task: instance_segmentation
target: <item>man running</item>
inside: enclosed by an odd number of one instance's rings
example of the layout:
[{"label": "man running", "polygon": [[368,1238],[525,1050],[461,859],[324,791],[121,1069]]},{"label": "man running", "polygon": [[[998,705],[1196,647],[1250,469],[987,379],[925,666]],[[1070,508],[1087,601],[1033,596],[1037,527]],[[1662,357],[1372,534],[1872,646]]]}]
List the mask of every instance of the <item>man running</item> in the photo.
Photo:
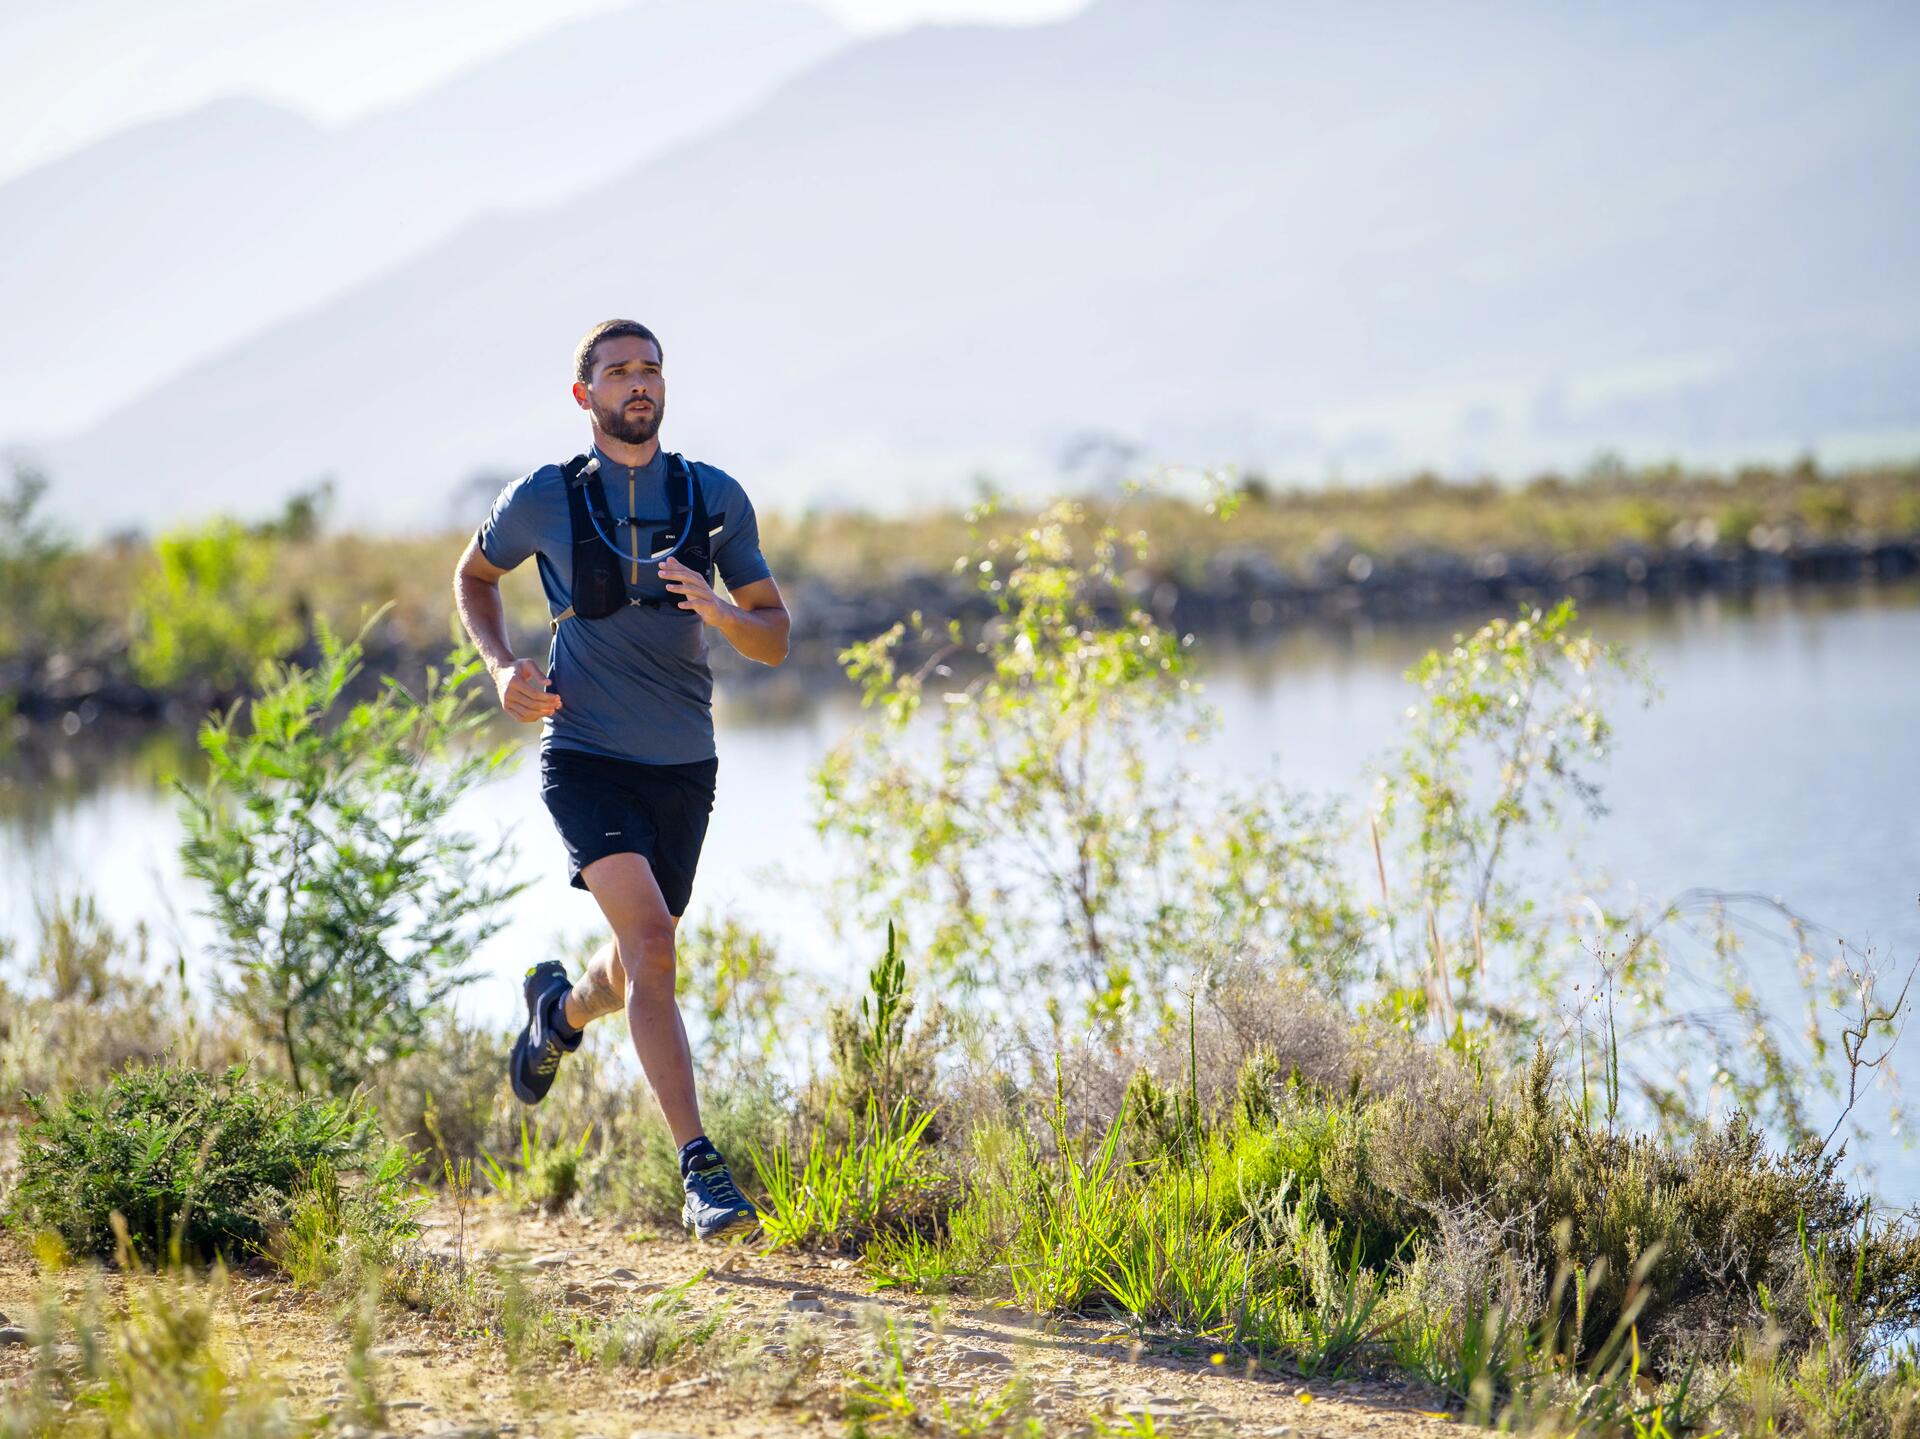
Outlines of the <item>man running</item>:
[{"label": "man running", "polygon": [[[563,1056],[578,1048],[586,1023],[624,1008],[634,1048],[680,1152],[686,1228],[701,1238],[754,1226],[759,1218],[702,1130],[689,1047],[675,997],[677,923],[686,909],[712,804],[717,770],[706,631],[714,628],[746,658],[777,666],[787,654],[790,619],[760,549],[754,510],[740,484],[719,469],[662,452],[657,439],[666,406],[662,348],[652,332],[633,320],[609,320],[590,329],[575,353],[573,400],[591,417],[592,454],[537,470],[505,487],[460,561],[454,587],[461,620],[493,676],[502,709],[522,722],[542,721],[541,791],[568,854],[571,884],[594,895],[613,932],[575,984],[555,960],[533,966],[523,986],[529,1016],[508,1062],[512,1089],[528,1105],[545,1098]],[[533,555],[555,621],[549,671],[510,650],[498,580]],[[705,571],[710,561],[730,596],[716,596]]]}]

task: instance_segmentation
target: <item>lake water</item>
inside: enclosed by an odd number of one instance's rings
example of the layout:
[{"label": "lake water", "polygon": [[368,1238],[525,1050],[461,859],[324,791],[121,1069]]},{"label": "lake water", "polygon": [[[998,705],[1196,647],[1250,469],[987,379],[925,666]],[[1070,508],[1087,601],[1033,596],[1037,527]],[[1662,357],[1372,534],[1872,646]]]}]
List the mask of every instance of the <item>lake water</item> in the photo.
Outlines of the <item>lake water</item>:
[{"label": "lake water", "polygon": [[[1611,810],[1575,835],[1583,864],[1656,902],[1695,887],[1773,895],[1893,966],[1920,956],[1920,591],[1768,594],[1750,602],[1711,597],[1676,608],[1596,612],[1594,630],[1629,646],[1650,666],[1663,693],[1650,707],[1615,704],[1617,742],[1603,777]],[[835,692],[768,714],[750,685],[720,695],[720,790],[690,916],[736,914],[776,937],[785,957],[830,988],[857,984],[875,942],[833,939],[822,882],[834,862],[812,827],[808,773],[826,749],[862,720],[850,694]],[[1220,725],[1189,763],[1204,776],[1276,775],[1291,786],[1357,798],[1366,793],[1366,766],[1396,742],[1412,692],[1402,673],[1425,648],[1446,642],[1460,626],[1293,633],[1256,649],[1200,651],[1201,676]],[[58,887],[91,893],[113,920],[149,922],[161,957],[197,952],[206,933],[192,885],[179,874],[173,802],[139,763],[122,763],[74,778],[14,772],[12,802],[0,806],[0,937],[29,938],[35,901]],[[561,940],[590,934],[597,918],[591,898],[566,886],[559,847],[540,802],[529,734],[527,756],[511,774],[462,801],[466,823],[515,825],[524,872],[536,881],[479,956],[488,976],[464,993],[465,1011],[506,1024],[517,1008],[519,973]],[[1920,1201],[1920,1161],[1884,1133],[1866,1147],[1884,1194],[1900,1202]],[[1791,996],[1788,956],[1761,944],[1752,952],[1764,995]],[[1920,1084],[1911,1033],[1895,1052]],[[1866,1109],[1876,1130],[1888,1123],[1878,1097]],[[1816,1097],[1815,1118],[1835,1106]]]}]

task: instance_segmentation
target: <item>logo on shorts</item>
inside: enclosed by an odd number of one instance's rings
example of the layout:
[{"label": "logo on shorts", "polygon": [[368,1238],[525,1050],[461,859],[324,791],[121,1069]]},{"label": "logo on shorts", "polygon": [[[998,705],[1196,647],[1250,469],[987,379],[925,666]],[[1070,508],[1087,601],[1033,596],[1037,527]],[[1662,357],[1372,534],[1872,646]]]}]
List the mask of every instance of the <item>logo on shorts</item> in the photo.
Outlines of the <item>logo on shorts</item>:
[{"label": "logo on shorts", "polygon": [[618,837],[623,832],[617,831],[604,832],[604,837]]}]

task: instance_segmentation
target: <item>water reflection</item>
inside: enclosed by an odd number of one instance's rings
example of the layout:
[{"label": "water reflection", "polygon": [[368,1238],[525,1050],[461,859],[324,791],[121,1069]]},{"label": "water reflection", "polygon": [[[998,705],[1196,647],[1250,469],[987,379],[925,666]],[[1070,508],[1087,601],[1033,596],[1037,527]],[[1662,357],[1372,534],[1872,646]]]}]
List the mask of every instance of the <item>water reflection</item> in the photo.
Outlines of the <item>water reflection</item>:
[{"label": "water reflection", "polygon": [[0,863],[14,864],[16,847],[33,845],[63,813],[102,790],[166,789],[177,779],[193,781],[204,777],[204,764],[191,733],[140,726],[99,726],[70,737],[57,730],[22,730],[8,749],[0,750]]}]

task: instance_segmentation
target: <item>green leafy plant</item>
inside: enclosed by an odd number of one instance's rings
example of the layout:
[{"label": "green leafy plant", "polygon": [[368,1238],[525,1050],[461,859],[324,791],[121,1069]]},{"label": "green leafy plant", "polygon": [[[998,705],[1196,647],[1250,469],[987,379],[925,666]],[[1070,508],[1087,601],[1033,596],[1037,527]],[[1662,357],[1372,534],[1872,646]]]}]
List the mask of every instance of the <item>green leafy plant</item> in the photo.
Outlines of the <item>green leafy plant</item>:
[{"label": "green leafy plant", "polygon": [[592,1127],[583,1131],[576,1143],[546,1142],[537,1125],[531,1126],[523,1116],[519,1128],[519,1154],[504,1163],[492,1155],[483,1152],[479,1160],[482,1171],[500,1198],[514,1205],[537,1205],[552,1212],[563,1208],[579,1191],[585,1153]]},{"label": "green leafy plant", "polygon": [[158,537],[153,548],[154,568],[143,577],[134,596],[132,623],[132,662],[138,679],[159,688],[191,680],[204,682],[223,693],[244,685],[261,663],[281,656],[301,638],[299,623],[279,604],[266,597],[278,542],[252,533],[232,520],[218,519],[198,529],[177,531]]},{"label": "green leafy plant", "polygon": [[[1614,734],[1603,704],[1610,680],[1644,681],[1631,658],[1581,629],[1568,601],[1489,622],[1426,656],[1408,672],[1420,692],[1403,749],[1378,775],[1373,848],[1380,898],[1374,912],[1380,943],[1368,1008],[1407,1027],[1425,1026],[1463,1055],[1517,1068],[1539,1040],[1566,1051],[1583,1099],[1615,1126],[1629,1108],[1681,1135],[1711,1111],[1716,1091],[1797,1141],[1813,1137],[1805,1099],[1822,1089],[1839,1094],[1843,1066],[1857,1085],[1864,1062],[1857,1042],[1836,1058],[1821,1037],[1821,1009],[1828,1005],[1864,1006],[1862,1037],[1887,1040],[1906,997],[1881,998],[1871,956],[1859,956],[1854,986],[1821,980],[1805,921],[1777,906],[1795,945],[1810,1046],[1800,1052],[1781,1015],[1763,1005],[1741,959],[1742,927],[1724,897],[1689,893],[1662,907],[1616,901],[1605,887],[1581,877],[1570,853],[1563,878],[1543,873],[1540,860],[1546,839],[1569,814],[1599,815],[1604,809],[1599,773]],[[1697,1060],[1674,1063],[1676,1048],[1697,1052]],[[1401,842],[1397,864],[1387,861],[1395,838]]]},{"label": "green leafy plant", "polygon": [[866,988],[853,1006],[835,1005],[828,1014],[829,1080],[823,1089],[825,1107],[841,1116],[861,1112],[871,1099],[885,1115],[905,1108],[916,1112],[930,1107],[934,1087],[934,1051],[938,1041],[941,1017],[937,1010],[918,1026],[909,1028],[917,1008],[895,926],[888,922],[886,948],[868,972]]},{"label": "green leafy plant", "polygon": [[[1061,502],[1013,537],[976,531],[977,549],[955,565],[976,578],[996,612],[974,643],[954,623],[943,636],[905,622],[841,655],[845,667],[883,718],[832,752],[816,772],[819,829],[852,845],[852,889],[890,915],[900,913],[938,975],[967,991],[1077,996],[1093,1021],[1157,1016],[1206,956],[1260,938],[1339,983],[1362,944],[1356,914],[1332,876],[1333,817],[1273,790],[1196,808],[1197,787],[1153,761],[1160,751],[1198,738],[1210,721],[1195,700],[1182,640],[1132,597],[1125,572],[1145,540],[1102,527],[1085,541],[1083,508]],[[901,742],[925,709],[932,745]]]},{"label": "green leafy plant", "polygon": [[71,644],[94,622],[64,575],[75,550],[52,524],[36,513],[47,486],[46,476],[16,463],[12,468],[9,488],[0,497],[0,660],[33,649],[45,650]]},{"label": "green leafy plant", "polygon": [[685,1355],[711,1343],[719,1332],[724,1313],[721,1307],[701,1315],[689,1304],[689,1292],[706,1276],[704,1271],[652,1295],[633,1309],[608,1317],[574,1316],[559,1323],[561,1341],[577,1357],[606,1369],[662,1369]]},{"label": "green leafy plant", "polygon": [[777,1047],[787,999],[786,978],[771,939],[731,915],[719,920],[699,920],[682,929],[676,946],[682,960],[676,978],[676,993],[682,1000],[693,999],[706,1026],[706,1040],[695,1047],[700,1058],[724,1073],[738,1073],[742,1067],[771,1060]]},{"label": "green leafy plant", "polygon": [[1342,1255],[1338,1225],[1330,1229],[1317,1212],[1317,1187],[1310,1185],[1292,1203],[1283,1190],[1253,1212],[1267,1242],[1285,1254],[1289,1266],[1298,1274],[1303,1291],[1294,1319],[1291,1345],[1302,1374],[1310,1378],[1323,1372],[1338,1376],[1362,1346],[1382,1336],[1393,1327],[1395,1316],[1381,1311],[1388,1292],[1382,1275],[1362,1262],[1360,1236],[1354,1235]]},{"label": "green leafy plant", "polygon": [[815,1129],[798,1161],[787,1143],[778,1144],[769,1155],[753,1147],[750,1155],[767,1199],[761,1219],[764,1233],[775,1245],[846,1245],[866,1238],[897,1215],[897,1207],[930,1189],[938,1181],[922,1142],[934,1112],[913,1112],[904,1100],[891,1112],[883,1111],[870,1095],[864,1113],[849,1125],[847,1138],[836,1141]]},{"label": "green leafy plant", "polygon": [[829,1015],[830,1074],[803,1101],[804,1150],[797,1156],[792,1141],[782,1138],[767,1150],[754,1143],[748,1147],[768,1200],[763,1229],[778,1244],[847,1244],[873,1237],[900,1219],[900,1209],[917,1206],[940,1182],[929,1156],[929,1134],[934,1118],[931,1037],[938,1026],[908,1027],[914,1008],[904,956],[894,927],[889,923],[886,948],[869,970],[866,987],[854,1006],[836,1006]]},{"label": "green leafy plant", "polygon": [[264,1247],[267,1255],[300,1287],[339,1294],[364,1288],[367,1278],[391,1262],[402,1243],[418,1232],[413,1213],[426,1199],[405,1197],[405,1186],[415,1167],[413,1156],[396,1144],[367,1166],[356,1182],[344,1184],[334,1163],[319,1160],[305,1171],[285,1208],[285,1218],[270,1228]]},{"label": "green leafy plant", "polygon": [[1542,1320],[1527,1339],[1522,1371],[1515,1377],[1511,1396],[1493,1419],[1502,1427],[1524,1432],[1593,1432],[1644,1437],[1693,1433],[1705,1428],[1712,1401],[1698,1392],[1696,1364],[1679,1364],[1663,1385],[1647,1373],[1637,1320],[1648,1293],[1643,1282],[1658,1259],[1658,1244],[1645,1253],[1624,1280],[1623,1302],[1599,1344],[1589,1344],[1587,1298],[1606,1273],[1604,1257],[1584,1270],[1575,1262],[1562,1262]]},{"label": "green leafy plant", "polygon": [[[1600,703],[1599,679],[1626,668],[1626,658],[1575,628],[1575,607],[1567,601],[1550,610],[1490,621],[1444,650],[1431,651],[1407,673],[1420,692],[1407,744],[1379,780],[1379,820],[1390,833],[1404,820],[1406,859],[1414,880],[1395,904],[1381,859],[1382,908],[1396,942],[1390,960],[1409,1007],[1438,1021],[1443,1035],[1470,1021],[1528,1044],[1543,1020],[1538,1003],[1515,1010],[1516,994],[1532,1000],[1565,992],[1561,955],[1570,940],[1553,909],[1543,912],[1518,875],[1520,856],[1571,807],[1595,815],[1601,810],[1600,787],[1589,771],[1605,752],[1612,730]],[[1624,967],[1618,982],[1633,989],[1652,956],[1641,956],[1640,967]]]},{"label": "green leafy plant", "polygon": [[254,1079],[237,1067],[218,1077],[181,1066],[134,1066],[99,1088],[75,1093],[59,1103],[32,1100],[33,1118],[20,1135],[19,1176],[11,1207],[16,1225],[55,1231],[73,1252],[111,1258],[123,1244],[114,1231],[117,1215],[137,1256],[164,1260],[176,1246],[184,1257],[237,1256],[263,1249],[305,1193],[311,1199],[317,1171],[360,1176],[353,1204],[363,1213],[383,1215],[393,1234],[404,1230],[404,1217],[396,1212],[407,1166],[385,1150],[372,1115],[356,1101],[301,1097],[275,1082]]},{"label": "green leafy plant", "polygon": [[1460,1309],[1435,1312],[1421,1310],[1405,1317],[1388,1335],[1398,1363],[1443,1391],[1451,1401],[1463,1405],[1470,1422],[1492,1424],[1496,1408],[1527,1369],[1527,1325],[1506,1306],[1478,1293],[1467,1296]]},{"label": "green leafy plant", "polygon": [[868,1262],[887,1282],[1008,1295],[1035,1312],[1095,1312],[1251,1349],[1276,1346],[1295,1336],[1297,1284],[1275,1227],[1262,1228],[1256,1217],[1284,1203],[1294,1181],[1269,1135],[1215,1131],[1159,1164],[1128,1164],[1122,1158],[1123,1125],[1114,1123],[1097,1142],[1074,1143],[1056,1116],[1051,1159],[1024,1135],[1004,1161],[981,1166],[966,1198],[947,1215],[942,1234],[931,1240],[914,1233],[880,1235],[868,1248]]},{"label": "green leafy plant", "polygon": [[524,887],[500,878],[510,852],[504,837],[490,848],[448,823],[460,795],[507,763],[511,750],[463,747],[486,718],[472,682],[481,669],[471,652],[455,653],[446,670],[431,670],[417,699],[389,678],[374,698],[348,705],[344,695],[360,669],[360,642],[341,643],[322,626],[322,661],[315,669],[275,665],[240,728],[237,708],[200,731],[210,770],[203,791],[182,788],[183,868],[206,885],[235,1011],[280,1050],[295,1085],[345,1093],[377,1066],[409,1053],[454,990],[474,977],[463,968],[503,903]]}]

